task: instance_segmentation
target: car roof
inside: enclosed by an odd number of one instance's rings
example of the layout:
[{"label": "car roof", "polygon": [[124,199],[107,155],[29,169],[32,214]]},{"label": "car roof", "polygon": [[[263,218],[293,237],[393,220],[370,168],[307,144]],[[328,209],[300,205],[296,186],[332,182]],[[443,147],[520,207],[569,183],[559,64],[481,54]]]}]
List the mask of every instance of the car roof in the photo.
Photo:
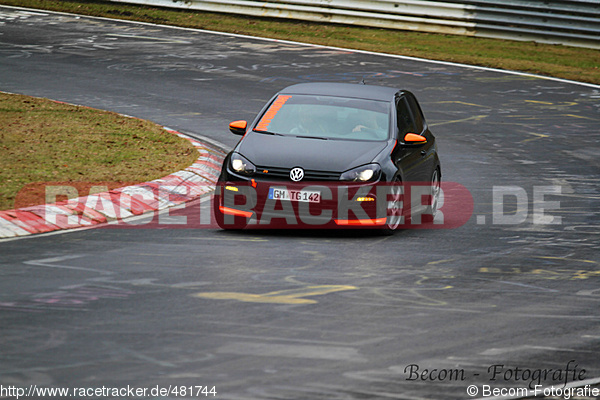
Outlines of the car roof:
[{"label": "car roof", "polygon": [[361,99],[387,101],[391,101],[399,90],[394,88],[380,86],[360,84],[340,83],[320,82],[314,83],[303,83],[290,86],[280,91],[280,93],[285,94],[323,95],[342,97],[357,98]]}]

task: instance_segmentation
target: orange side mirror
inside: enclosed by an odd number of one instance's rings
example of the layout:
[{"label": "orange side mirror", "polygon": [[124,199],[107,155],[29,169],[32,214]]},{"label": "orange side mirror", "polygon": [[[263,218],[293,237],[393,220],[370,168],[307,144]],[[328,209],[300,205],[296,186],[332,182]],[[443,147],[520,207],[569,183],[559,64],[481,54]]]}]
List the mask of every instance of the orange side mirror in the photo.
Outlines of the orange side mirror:
[{"label": "orange side mirror", "polygon": [[427,142],[427,140],[424,136],[412,133],[407,133],[404,137],[404,141],[407,143],[423,143]]},{"label": "orange side mirror", "polygon": [[238,135],[243,135],[246,133],[247,125],[247,121],[243,120],[237,120],[239,121],[234,121],[229,124],[229,128],[232,133]]}]

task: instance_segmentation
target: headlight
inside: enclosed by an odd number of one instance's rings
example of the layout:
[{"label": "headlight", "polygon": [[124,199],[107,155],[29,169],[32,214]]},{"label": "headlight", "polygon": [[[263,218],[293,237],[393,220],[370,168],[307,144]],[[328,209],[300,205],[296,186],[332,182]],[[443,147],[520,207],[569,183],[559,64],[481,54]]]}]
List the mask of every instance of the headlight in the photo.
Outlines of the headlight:
[{"label": "headlight", "polygon": [[381,170],[380,166],[377,164],[368,164],[350,170],[345,172],[340,176],[340,180],[347,181],[362,182],[366,182],[370,181],[375,180],[379,177]]},{"label": "headlight", "polygon": [[242,174],[247,175],[251,175],[255,173],[256,167],[249,161],[244,157],[237,153],[233,153],[231,157],[231,161],[230,161],[232,169],[236,172]]}]

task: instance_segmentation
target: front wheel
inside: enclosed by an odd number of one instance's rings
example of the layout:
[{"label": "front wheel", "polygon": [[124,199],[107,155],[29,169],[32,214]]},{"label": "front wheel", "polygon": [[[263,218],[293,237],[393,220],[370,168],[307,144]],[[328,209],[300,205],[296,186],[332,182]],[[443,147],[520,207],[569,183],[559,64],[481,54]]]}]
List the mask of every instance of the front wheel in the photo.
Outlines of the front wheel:
[{"label": "front wheel", "polygon": [[438,209],[439,205],[441,190],[441,175],[439,167],[438,167],[433,171],[430,183],[430,187],[431,203],[427,207],[427,214],[432,214],[432,220],[434,219]]},{"label": "front wheel", "polygon": [[403,192],[402,181],[398,178],[391,183],[391,185],[387,200],[387,217],[386,222],[381,233],[388,235],[392,235],[403,222]]}]

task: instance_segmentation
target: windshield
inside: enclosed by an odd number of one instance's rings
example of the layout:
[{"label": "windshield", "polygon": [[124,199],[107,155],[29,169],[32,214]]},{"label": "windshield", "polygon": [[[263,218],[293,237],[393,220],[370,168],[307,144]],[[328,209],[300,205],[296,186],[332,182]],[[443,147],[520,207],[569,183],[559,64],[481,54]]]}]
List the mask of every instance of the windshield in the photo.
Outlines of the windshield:
[{"label": "windshield", "polygon": [[389,133],[389,102],[369,100],[343,98],[328,96],[289,95],[279,95],[264,114],[253,130],[260,133],[323,139],[359,140],[371,141],[378,140],[387,140]]}]

